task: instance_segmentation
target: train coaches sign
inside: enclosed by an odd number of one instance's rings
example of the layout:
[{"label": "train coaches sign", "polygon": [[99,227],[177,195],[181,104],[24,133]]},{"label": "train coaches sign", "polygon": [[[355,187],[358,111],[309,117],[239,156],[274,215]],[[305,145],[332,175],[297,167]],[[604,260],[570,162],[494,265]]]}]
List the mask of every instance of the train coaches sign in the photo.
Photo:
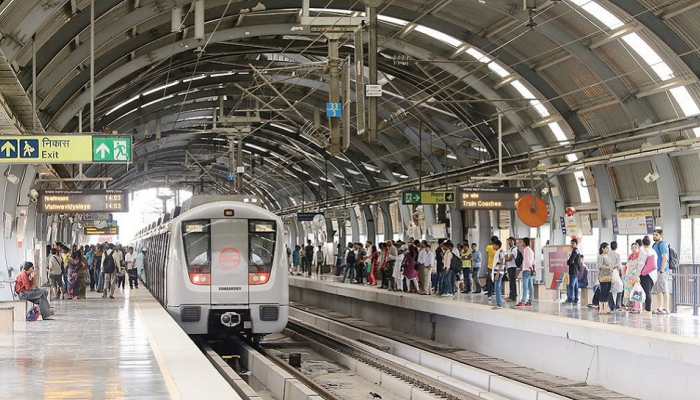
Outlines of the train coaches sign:
[{"label": "train coaches sign", "polygon": [[528,190],[524,188],[462,188],[462,209],[490,210],[497,210],[501,209],[508,210],[515,210],[517,201],[521,195],[528,193]]},{"label": "train coaches sign", "polygon": [[40,192],[38,204],[40,213],[84,213],[107,212],[128,212],[128,199],[127,192],[120,190],[94,190],[86,191],[76,190],[72,191],[68,190],[48,190]]}]

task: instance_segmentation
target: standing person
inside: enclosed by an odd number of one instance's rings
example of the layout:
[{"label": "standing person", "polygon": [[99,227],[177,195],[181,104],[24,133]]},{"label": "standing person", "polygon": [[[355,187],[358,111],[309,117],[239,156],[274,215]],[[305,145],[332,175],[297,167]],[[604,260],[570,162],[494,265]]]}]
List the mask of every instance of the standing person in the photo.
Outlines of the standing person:
[{"label": "standing person", "polygon": [[472,290],[471,273],[472,275],[472,250],[468,242],[465,242],[462,247],[461,254],[462,265],[463,287],[462,293],[466,294],[471,292]]},{"label": "standing person", "polygon": [[62,265],[62,261],[58,254],[57,248],[51,248],[51,252],[49,256],[48,267],[49,265],[49,272],[50,288],[53,293],[50,297],[53,299],[57,299],[61,298],[62,294],[63,282]]},{"label": "standing person", "polygon": [[534,251],[530,246],[530,238],[526,237],[521,240],[521,252],[523,260],[522,263],[522,280],[523,290],[521,299],[517,306],[532,306],[532,297],[534,293],[535,257]]},{"label": "standing person", "polygon": [[392,286],[393,278],[393,273],[395,261],[398,257],[398,251],[393,241],[389,240],[385,243],[385,249],[386,253],[384,269],[382,276],[384,281],[383,282],[382,287],[390,290]]},{"label": "standing person", "polygon": [[68,292],[69,298],[77,300],[79,298],[80,280],[80,271],[83,263],[82,262],[80,253],[78,251],[74,251],[71,255],[68,266],[68,272],[69,288]]},{"label": "standing person", "polygon": [[495,291],[496,299],[496,304],[495,308],[499,309],[503,307],[504,303],[503,293],[502,289],[503,277],[505,273],[506,253],[502,248],[502,243],[497,239],[492,245],[492,248],[494,252],[494,256],[492,260],[493,264],[491,270],[493,286],[492,291]]},{"label": "standing person", "polygon": [[64,296],[68,291],[69,284],[68,283],[68,270],[70,259],[70,249],[66,246],[62,244],[59,244],[61,251],[62,268],[63,290]]},{"label": "standing person", "polygon": [[658,276],[653,289],[653,293],[655,293],[655,300],[657,307],[654,314],[669,314],[670,305],[671,279],[669,264],[670,258],[670,248],[669,243],[663,240],[663,233],[662,229],[656,229],[653,235],[653,248],[657,255],[657,274]]},{"label": "standing person", "polygon": [[400,239],[397,243],[397,255],[393,263],[392,280],[392,284],[390,290],[397,291],[403,291],[403,268],[404,262],[406,255],[407,249],[404,243]]},{"label": "standing person", "polygon": [[299,273],[301,258],[301,249],[299,245],[295,245],[295,248],[292,254],[293,274],[298,275]]},{"label": "standing person", "polygon": [[[630,308],[634,311],[633,300],[631,297],[634,289],[639,283],[640,279],[640,275],[643,265],[640,264],[640,244],[636,241],[631,244],[631,251],[624,269],[623,282],[624,294],[623,298],[627,300]],[[640,307],[635,308],[639,311]]]},{"label": "standing person", "polygon": [[87,246],[86,244],[84,254],[88,269],[89,280],[89,284],[92,292],[94,289],[94,246]]},{"label": "standing person", "polygon": [[[442,245],[444,243],[444,239],[438,239],[438,245],[435,251],[435,256],[434,261],[435,270],[433,275],[431,275],[431,283],[433,287],[433,292],[437,294],[437,295],[441,295],[443,291],[441,287],[441,283],[444,267],[444,249]],[[433,280],[433,276],[435,277]]]},{"label": "standing person", "polygon": [[304,249],[304,257],[302,267],[302,274],[307,274],[305,275],[311,276],[311,272],[312,268],[314,253],[314,247],[312,244],[311,240],[307,240],[307,244]]},{"label": "standing person", "polygon": [[103,289],[104,279],[101,268],[104,249],[102,245],[97,245],[93,259],[94,281],[91,282],[91,292],[93,287],[95,288],[98,293],[101,293]]},{"label": "standing person", "polygon": [[622,272],[622,266],[620,254],[617,251],[618,245],[616,241],[610,241],[610,247],[609,256],[613,270],[612,269],[611,292],[611,303],[614,305],[613,310],[619,310],[623,305],[623,297],[624,293],[623,289]]},{"label": "standing person", "polygon": [[[368,279],[369,284],[373,286],[377,286],[378,267],[379,263],[380,253],[375,245],[371,245],[371,254],[370,259],[371,267]],[[380,242],[380,247],[382,245]]]},{"label": "standing person", "polygon": [[[411,293],[418,293],[420,289],[419,285],[418,276],[418,272],[416,268],[416,261],[418,254],[417,249],[413,243],[408,244],[408,250],[405,256],[404,269],[404,274],[406,278],[408,291]],[[413,286],[411,285],[413,282]]]},{"label": "standing person", "polygon": [[102,295],[103,299],[109,295],[109,299],[114,299],[114,292],[117,279],[116,280],[117,264],[114,255],[115,253],[113,245],[109,244],[103,254],[101,261],[101,269],[103,274],[104,284]]},{"label": "standing person", "polygon": [[384,272],[384,266],[386,259],[387,255],[386,250],[386,244],[380,241],[378,251],[379,255],[378,257],[376,269],[376,275],[375,277],[376,281],[375,286],[379,287],[383,286],[384,280],[383,276]]},{"label": "standing person", "polygon": [[128,277],[129,281],[130,289],[138,289],[138,274],[137,269],[135,263],[135,258],[134,251],[133,247],[128,247],[125,256],[126,270]]},{"label": "standing person", "polygon": [[418,294],[427,295],[431,294],[431,270],[434,263],[434,254],[431,247],[427,241],[423,240],[421,243],[421,249],[419,255],[419,264],[423,265],[422,275],[422,279],[420,280],[421,288]]},{"label": "standing person", "polygon": [[508,248],[506,252],[506,269],[509,285],[509,301],[513,302],[517,301],[517,279],[518,259],[520,254],[520,261],[522,264],[522,257],[518,248],[516,245],[516,240],[512,237],[507,238],[507,244]]},{"label": "standing person", "polygon": [[86,299],[86,292],[87,286],[90,282],[89,271],[87,260],[81,252],[78,252],[79,256],[80,264],[78,271],[78,299]]},{"label": "standing person", "polygon": [[117,269],[116,270],[117,284],[117,288],[121,288],[123,290],[125,286],[126,269],[124,253],[122,246],[118,245],[115,250],[114,255]]},{"label": "standing person", "polygon": [[324,263],[324,260],[323,249],[322,245],[319,245],[315,253],[314,258],[314,264],[316,272],[316,273],[320,278],[322,271],[322,267]]},{"label": "standing person", "polygon": [[454,248],[454,244],[449,240],[444,243],[445,249],[445,254],[450,254],[449,260],[444,262],[446,280],[445,285],[447,288],[449,296],[454,296],[457,290],[456,281],[459,274],[462,268],[462,263],[459,251]]},{"label": "standing person", "polygon": [[138,276],[144,277],[143,276],[143,272],[145,265],[145,248],[142,248],[135,257],[134,262],[134,268],[137,272],[136,286],[135,286],[138,290]]},{"label": "standing person", "polygon": [[24,301],[29,301],[39,306],[40,312],[43,319],[48,319],[53,313],[50,308],[50,305],[47,297],[49,292],[45,289],[36,287],[36,276],[33,263],[26,261],[23,266],[23,271],[18,275],[14,289],[19,298]]},{"label": "standing person", "polygon": [[348,280],[350,284],[353,281],[355,273],[356,254],[354,249],[355,245],[352,243],[348,243],[345,264],[345,269],[343,279],[343,284]]},{"label": "standing person", "polygon": [[656,252],[652,247],[650,238],[647,235],[642,240],[643,248],[641,251],[640,261],[643,258],[644,262],[640,276],[640,282],[645,294],[645,302],[644,309],[649,317],[652,313],[652,289],[658,277],[658,256]]},{"label": "standing person", "polygon": [[479,279],[479,273],[482,266],[482,257],[481,253],[478,248],[478,244],[476,242],[472,242],[471,247],[472,274],[473,288],[473,293],[477,294],[481,292],[481,285]]},{"label": "standing person", "polygon": [[[488,270],[486,286],[486,294],[490,301],[493,294],[494,287],[493,282],[493,273],[494,259],[497,251],[495,247],[496,242],[500,243],[499,237],[495,236],[491,236],[490,243],[486,246],[485,250],[487,258],[487,266],[486,264]],[[500,250],[500,244],[499,247]]]},{"label": "standing person", "polygon": [[581,260],[582,256],[578,248],[578,239],[572,238],[570,243],[572,250],[567,261],[569,278],[569,283],[567,287],[567,296],[566,303],[577,304],[579,300],[578,279],[578,274],[581,268],[582,261]]},{"label": "standing person", "polygon": [[355,265],[356,275],[355,279],[357,284],[362,284],[364,283],[366,267],[367,258],[367,252],[364,247],[361,243],[355,243],[356,253],[356,261]]},{"label": "standing person", "polygon": [[607,242],[602,242],[599,248],[599,253],[597,261],[599,272],[598,278],[600,285],[599,310],[599,314],[607,314],[610,312],[608,303],[609,301],[611,291],[612,275],[613,267],[611,259],[609,255],[609,247]]}]

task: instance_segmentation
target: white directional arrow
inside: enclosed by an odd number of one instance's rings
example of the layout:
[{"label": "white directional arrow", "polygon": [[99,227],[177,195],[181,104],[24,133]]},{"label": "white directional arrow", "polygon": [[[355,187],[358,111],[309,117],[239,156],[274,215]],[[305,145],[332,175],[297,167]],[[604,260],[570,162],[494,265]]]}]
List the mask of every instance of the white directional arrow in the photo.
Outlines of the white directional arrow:
[{"label": "white directional arrow", "polygon": [[106,155],[110,153],[110,149],[104,142],[97,147],[96,152],[100,154],[101,158],[105,159]]},{"label": "white directional arrow", "polygon": [[15,151],[16,149],[14,145],[11,141],[6,141],[0,149],[0,151],[4,152],[6,157],[10,157],[11,153]]}]

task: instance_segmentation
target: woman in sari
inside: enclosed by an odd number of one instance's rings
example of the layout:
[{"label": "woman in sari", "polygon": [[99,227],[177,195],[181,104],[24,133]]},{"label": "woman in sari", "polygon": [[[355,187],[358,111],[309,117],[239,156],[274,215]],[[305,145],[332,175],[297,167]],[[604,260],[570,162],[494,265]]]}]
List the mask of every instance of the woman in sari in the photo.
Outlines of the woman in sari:
[{"label": "woman in sari", "polygon": [[371,255],[370,260],[371,266],[370,272],[368,278],[368,283],[374,287],[377,283],[378,265],[380,253],[375,245],[372,245],[371,250]]},{"label": "woman in sari", "polygon": [[80,288],[80,272],[82,264],[81,259],[82,257],[78,251],[73,251],[68,263],[68,295],[70,299],[78,299],[79,292]]},{"label": "woman in sari", "polygon": [[640,248],[639,243],[633,242],[631,246],[631,252],[624,270],[623,282],[624,288],[624,298],[631,300],[631,293],[636,284],[640,282],[640,275],[643,265],[640,261]]}]

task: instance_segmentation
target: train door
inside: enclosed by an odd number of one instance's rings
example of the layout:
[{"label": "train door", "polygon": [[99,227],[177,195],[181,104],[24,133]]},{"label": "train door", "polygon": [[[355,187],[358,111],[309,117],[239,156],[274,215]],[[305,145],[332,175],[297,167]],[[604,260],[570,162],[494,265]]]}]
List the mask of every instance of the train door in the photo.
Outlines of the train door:
[{"label": "train door", "polygon": [[211,254],[212,258],[211,279],[211,304],[245,304],[249,303],[248,290],[248,221],[244,219],[213,219],[211,225]]}]

